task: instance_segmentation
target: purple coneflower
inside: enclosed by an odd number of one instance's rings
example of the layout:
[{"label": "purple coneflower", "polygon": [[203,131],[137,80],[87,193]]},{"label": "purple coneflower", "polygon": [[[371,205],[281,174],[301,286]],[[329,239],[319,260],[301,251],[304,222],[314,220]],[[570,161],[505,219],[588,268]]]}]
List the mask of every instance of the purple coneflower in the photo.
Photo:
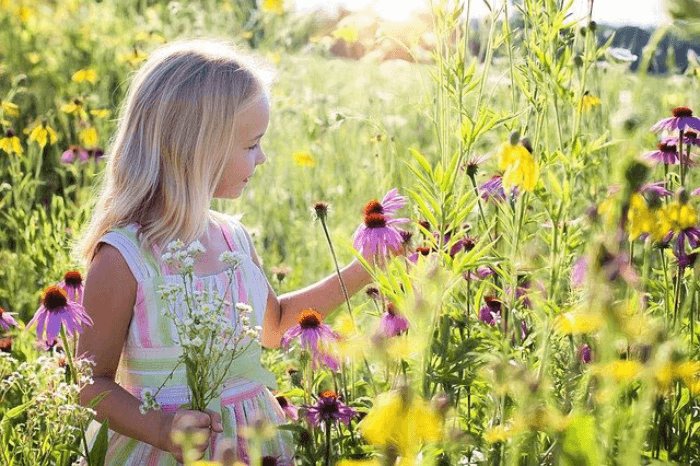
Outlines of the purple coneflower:
[{"label": "purple coneflower", "polygon": [[592,351],[589,345],[588,344],[584,344],[579,347],[578,352],[578,356],[581,363],[586,364],[590,363],[592,359]]},{"label": "purple coneflower", "polygon": [[[679,153],[676,145],[668,142],[660,142],[656,150],[645,153],[642,157],[655,163],[659,164],[663,163],[668,165],[673,164],[677,164],[679,161]],[[689,161],[684,158],[684,163]]]},{"label": "purple coneflower", "polygon": [[394,304],[390,302],[386,307],[386,311],[382,316],[380,323],[380,330],[385,336],[389,337],[398,336],[408,331],[409,323],[407,319],[397,312]]},{"label": "purple coneflower", "polygon": [[276,399],[287,417],[294,421],[298,420],[298,407],[290,403],[288,399],[284,396],[277,396]]},{"label": "purple coneflower", "polygon": [[395,188],[393,188],[385,195],[381,202],[382,211],[378,213],[391,216],[397,211],[402,208],[407,204],[407,198],[398,194],[398,190]]},{"label": "purple coneflower", "polygon": [[574,263],[572,268],[570,282],[571,280],[571,287],[574,289],[579,289],[583,287],[587,275],[589,264],[587,256],[580,256]]},{"label": "purple coneflower", "polygon": [[[366,258],[379,254],[386,256],[389,250],[400,250],[403,243],[403,239],[400,232],[394,225],[408,222],[408,219],[397,219],[385,216],[384,214],[376,212],[372,212],[365,215],[364,221],[357,229],[354,234],[354,246]],[[380,203],[373,201],[364,208],[374,207]]]},{"label": "purple coneflower", "polygon": [[657,182],[647,183],[643,185],[640,191],[645,194],[651,194],[655,195],[659,197],[663,197],[672,195],[671,191],[665,188],[665,181],[659,181]]},{"label": "purple coneflower", "polygon": [[413,263],[417,263],[419,256],[429,256],[432,251],[432,249],[428,247],[417,247],[415,252],[408,256],[408,260]]},{"label": "purple coneflower", "polygon": [[69,271],[64,275],[64,279],[57,285],[66,291],[69,300],[82,304],[83,296],[83,278],[79,271]]},{"label": "purple coneflower", "polygon": [[501,321],[502,304],[500,300],[494,297],[487,296],[483,299],[486,301],[486,305],[480,309],[479,314],[479,319],[483,322],[491,326],[494,326]]},{"label": "purple coneflower", "polygon": [[684,229],[679,232],[674,245],[674,253],[678,261],[679,268],[684,269],[689,266],[693,265],[697,257],[696,253],[687,254],[685,250],[686,241],[690,246],[692,250],[700,246],[700,230],[695,227],[690,227]]},{"label": "purple coneflower", "polygon": [[314,426],[318,426],[320,422],[328,423],[336,421],[341,421],[348,425],[353,417],[357,414],[354,409],[342,403],[339,399],[337,393],[331,390],[327,390],[320,394],[317,404],[307,408],[307,415],[310,421]]},{"label": "purple coneflower", "polygon": [[6,312],[4,308],[0,307],[0,328],[4,331],[9,330],[13,326],[17,327],[18,325],[14,318],[12,316],[17,314],[15,313]]},{"label": "purple coneflower", "polygon": [[281,346],[286,349],[293,338],[300,337],[301,348],[308,351],[311,355],[312,361],[312,367],[315,368],[317,362],[321,362],[328,366],[328,367],[336,372],[339,366],[337,361],[330,355],[326,351],[327,347],[331,345],[337,341],[337,336],[328,325],[322,323],[322,318],[320,314],[312,309],[307,309],[302,311],[298,320],[299,324],[290,328],[283,336],[281,342]]},{"label": "purple coneflower", "polygon": [[[692,146],[700,147],[700,139],[695,131],[688,130],[683,133],[683,143],[685,147]],[[679,146],[679,136],[670,136],[663,139],[665,143]]]},{"label": "purple coneflower", "polygon": [[480,155],[474,155],[467,161],[466,168],[466,172],[469,177],[472,178],[478,173],[478,167],[487,160],[489,159],[490,155],[486,154]]},{"label": "purple coneflower", "polygon": [[[479,188],[483,200],[488,201],[492,200],[498,202],[502,201],[506,199],[506,194],[502,184],[502,175],[493,175],[489,180],[481,184]],[[513,187],[513,195],[517,195],[517,187]]]},{"label": "purple coneflower", "polygon": [[68,335],[71,335],[82,330],[83,325],[92,325],[92,321],[88,314],[86,314],[82,305],[68,300],[67,292],[63,289],[57,286],[51,286],[46,289],[42,300],[42,304],[34,316],[27,325],[28,329],[33,323],[37,322],[37,337],[41,340],[51,341],[57,338],[60,332],[61,325],[63,324]]},{"label": "purple coneflower", "polygon": [[60,158],[60,162],[67,164],[73,163],[77,159],[81,162],[86,162],[90,157],[87,151],[81,147],[75,145],[71,145],[67,150],[63,152]]},{"label": "purple coneflower", "polygon": [[687,107],[677,107],[672,110],[673,117],[662,119],[651,127],[651,131],[659,131],[663,130],[672,131],[684,131],[687,129],[691,129],[700,132],[700,119],[692,116],[692,110]]}]

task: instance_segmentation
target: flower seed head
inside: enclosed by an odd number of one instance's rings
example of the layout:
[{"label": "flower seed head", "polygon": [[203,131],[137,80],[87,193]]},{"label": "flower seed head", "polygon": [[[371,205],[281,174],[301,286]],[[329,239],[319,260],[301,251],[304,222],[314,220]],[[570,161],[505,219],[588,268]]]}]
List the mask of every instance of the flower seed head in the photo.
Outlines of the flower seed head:
[{"label": "flower seed head", "polygon": [[329,205],[326,201],[316,201],[313,206],[315,214],[318,220],[322,221],[322,223],[326,219],[328,211]]},{"label": "flower seed head", "polygon": [[331,390],[327,390],[320,393],[320,397],[323,398],[334,399],[334,400],[338,398],[338,395],[335,391]]},{"label": "flower seed head", "polygon": [[373,286],[369,286],[365,291],[365,292],[370,299],[377,300],[380,298],[380,293],[378,288]]},{"label": "flower seed head", "polygon": [[68,271],[64,276],[64,281],[66,285],[77,287],[81,285],[83,280],[80,272],[76,271]]},{"label": "flower seed head", "polygon": [[67,293],[61,288],[57,286],[51,286],[46,289],[42,301],[47,310],[51,311],[62,308],[67,305]]},{"label": "flower seed head", "polygon": [[7,138],[11,138],[15,136],[15,132],[11,129],[7,129],[5,135]]},{"label": "flower seed head", "polygon": [[379,213],[371,213],[366,215],[364,221],[365,225],[369,228],[381,228],[386,227],[386,219],[383,214]]},{"label": "flower seed head", "polygon": [[520,140],[520,133],[517,131],[513,131],[510,136],[509,143],[514,146],[518,144]]},{"label": "flower seed head", "polygon": [[393,302],[389,302],[388,304],[387,302],[386,311],[392,316],[396,316],[397,314],[396,308]]},{"label": "flower seed head", "polygon": [[673,116],[677,118],[690,117],[692,116],[692,111],[690,108],[686,107],[677,107],[672,110],[672,112]]},{"label": "flower seed head", "polygon": [[4,338],[0,338],[0,352],[11,353],[12,349],[12,342],[13,342],[12,338],[8,337]]},{"label": "flower seed head", "polygon": [[321,325],[322,317],[319,313],[312,309],[303,310],[298,320],[300,326],[305,329],[310,328],[316,328]]},{"label": "flower seed head", "polygon": [[363,210],[364,215],[367,216],[371,214],[383,214],[383,206],[376,200],[371,200],[370,202],[366,204]]}]

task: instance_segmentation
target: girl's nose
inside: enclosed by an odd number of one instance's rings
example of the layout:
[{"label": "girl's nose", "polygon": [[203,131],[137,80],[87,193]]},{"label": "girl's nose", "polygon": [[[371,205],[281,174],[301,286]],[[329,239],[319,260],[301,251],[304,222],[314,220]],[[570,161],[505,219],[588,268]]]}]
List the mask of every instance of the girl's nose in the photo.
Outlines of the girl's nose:
[{"label": "girl's nose", "polygon": [[262,149],[258,151],[258,155],[256,159],[256,164],[259,165],[263,164],[267,159],[267,157],[263,150]]}]

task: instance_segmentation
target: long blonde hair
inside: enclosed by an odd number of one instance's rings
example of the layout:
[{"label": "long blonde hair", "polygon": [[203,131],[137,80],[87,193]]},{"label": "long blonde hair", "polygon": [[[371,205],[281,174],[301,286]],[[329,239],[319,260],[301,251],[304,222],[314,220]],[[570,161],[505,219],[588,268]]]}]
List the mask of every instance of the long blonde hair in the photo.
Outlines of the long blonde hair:
[{"label": "long blonde hair", "polygon": [[118,127],[108,154],[102,187],[90,222],[82,238],[76,246],[76,256],[87,264],[91,262],[101,237],[112,228],[125,226],[131,223],[141,224],[138,233],[142,246],[147,250],[175,239],[191,242],[206,232],[209,216],[209,205],[222,174],[226,157],[233,153],[236,116],[268,90],[268,81],[262,67],[251,57],[243,55],[231,44],[222,40],[196,39],[175,42],[164,46],[154,52],[133,78],[121,111]]}]

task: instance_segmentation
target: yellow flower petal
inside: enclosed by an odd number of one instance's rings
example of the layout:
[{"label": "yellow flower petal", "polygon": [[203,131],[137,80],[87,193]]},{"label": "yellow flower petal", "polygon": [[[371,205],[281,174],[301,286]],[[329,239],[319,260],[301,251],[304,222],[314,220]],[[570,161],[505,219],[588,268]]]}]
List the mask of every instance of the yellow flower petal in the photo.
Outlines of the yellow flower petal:
[{"label": "yellow flower petal", "polygon": [[284,0],[263,0],[262,7],[262,11],[269,13],[281,14],[280,15],[284,13]]},{"label": "yellow flower petal", "polygon": [[75,72],[71,77],[72,81],[79,83],[86,81],[91,82],[89,83],[95,84],[97,80],[97,74],[95,70],[91,69],[83,69]]},{"label": "yellow flower petal", "polygon": [[357,42],[359,38],[359,32],[357,28],[352,26],[347,26],[341,27],[333,31],[332,34],[333,37],[342,39],[346,42],[351,43]]},{"label": "yellow flower petal", "polygon": [[96,129],[93,127],[88,127],[80,131],[79,136],[83,146],[87,148],[92,148],[96,146],[98,141],[98,135]]},{"label": "yellow flower petal", "polygon": [[292,156],[297,165],[307,167],[312,167],[316,165],[316,161],[314,157],[310,153],[306,151],[299,151],[301,152],[296,152],[292,154]]},{"label": "yellow flower petal", "polygon": [[11,117],[17,117],[19,114],[19,107],[15,104],[11,102],[3,101],[2,100],[1,106],[3,113]]},{"label": "yellow flower petal", "polygon": [[93,115],[98,118],[105,118],[109,116],[111,112],[109,109],[94,109],[89,112]]},{"label": "yellow flower petal", "polygon": [[601,328],[603,324],[603,320],[601,316],[596,314],[588,314],[577,312],[571,312],[560,315],[557,321],[557,327],[559,331],[565,334],[586,334],[596,331]]}]

